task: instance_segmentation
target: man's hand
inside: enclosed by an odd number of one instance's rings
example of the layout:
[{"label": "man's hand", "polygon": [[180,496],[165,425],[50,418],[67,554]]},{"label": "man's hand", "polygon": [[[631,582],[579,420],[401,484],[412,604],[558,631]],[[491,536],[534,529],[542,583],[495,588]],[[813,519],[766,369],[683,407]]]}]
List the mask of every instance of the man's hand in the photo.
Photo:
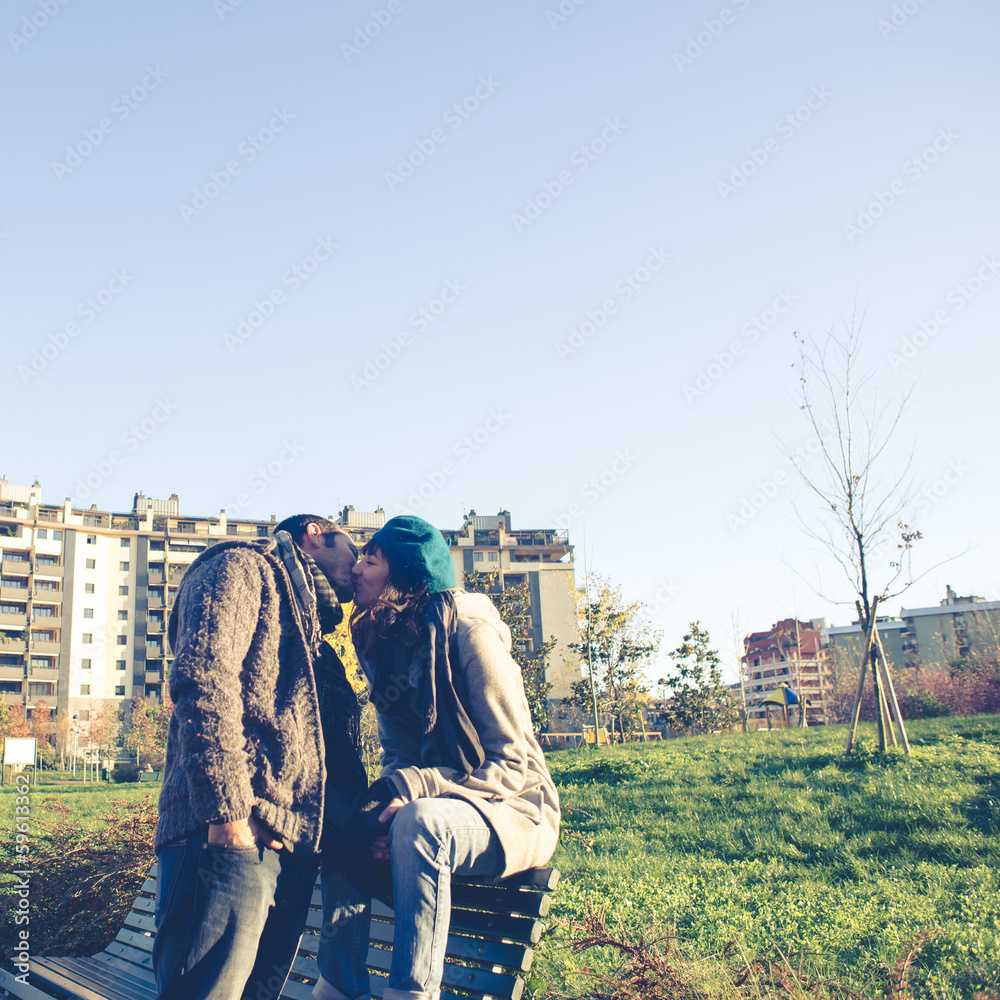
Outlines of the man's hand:
[{"label": "man's hand", "polygon": [[[372,840],[372,858],[377,861],[390,861],[390,850],[388,837],[378,837]],[[400,797],[394,797],[387,805],[378,818],[379,823],[387,823],[405,803]]]},{"label": "man's hand", "polygon": [[281,850],[284,846],[283,842],[277,839],[271,830],[251,817],[231,822],[210,823],[208,831],[208,843],[221,846],[245,848],[254,847],[259,842],[274,850]]}]

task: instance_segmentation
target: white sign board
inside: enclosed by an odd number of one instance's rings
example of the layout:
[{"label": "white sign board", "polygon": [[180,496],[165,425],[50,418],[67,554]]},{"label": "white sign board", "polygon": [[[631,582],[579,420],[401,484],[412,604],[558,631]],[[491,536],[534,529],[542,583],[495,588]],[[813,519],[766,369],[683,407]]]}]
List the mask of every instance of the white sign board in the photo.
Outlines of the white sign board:
[{"label": "white sign board", "polygon": [[36,738],[20,738],[4,737],[4,764],[9,765],[13,764],[34,765],[36,761]]}]

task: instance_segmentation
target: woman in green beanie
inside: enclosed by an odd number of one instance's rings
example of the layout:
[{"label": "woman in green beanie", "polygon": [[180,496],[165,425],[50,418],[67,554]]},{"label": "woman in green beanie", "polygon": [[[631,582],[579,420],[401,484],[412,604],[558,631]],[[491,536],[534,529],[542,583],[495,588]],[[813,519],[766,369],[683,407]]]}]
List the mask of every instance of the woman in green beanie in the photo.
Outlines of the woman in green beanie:
[{"label": "woman in green beanie", "polygon": [[[493,879],[547,863],[557,843],[559,823],[558,796],[533,730],[520,672],[510,654],[511,634],[487,596],[456,590],[451,551],[439,530],[416,516],[403,516],[390,519],[365,547],[354,570],[355,598],[351,623],[353,639],[378,715],[384,806],[377,819],[389,829],[372,842],[372,858],[391,861],[395,929],[391,965],[383,1000],[438,1000],[450,911],[451,874]],[[321,939],[319,961],[322,976],[314,992],[319,1000],[354,1000],[365,995],[355,977],[352,987],[336,982],[338,963],[328,959]],[[333,933],[326,952],[343,945]]]}]

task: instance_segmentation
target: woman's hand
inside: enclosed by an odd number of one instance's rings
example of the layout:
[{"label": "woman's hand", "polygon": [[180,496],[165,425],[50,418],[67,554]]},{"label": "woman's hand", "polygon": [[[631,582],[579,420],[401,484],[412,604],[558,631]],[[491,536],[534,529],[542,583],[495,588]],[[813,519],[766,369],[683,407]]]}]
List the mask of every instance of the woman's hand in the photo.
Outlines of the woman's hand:
[{"label": "woman's hand", "polygon": [[[390,850],[388,837],[378,837],[372,840],[372,858],[377,861],[390,861]],[[388,823],[398,810],[402,808],[405,803],[400,797],[394,797],[386,806],[378,818],[379,823]]]}]

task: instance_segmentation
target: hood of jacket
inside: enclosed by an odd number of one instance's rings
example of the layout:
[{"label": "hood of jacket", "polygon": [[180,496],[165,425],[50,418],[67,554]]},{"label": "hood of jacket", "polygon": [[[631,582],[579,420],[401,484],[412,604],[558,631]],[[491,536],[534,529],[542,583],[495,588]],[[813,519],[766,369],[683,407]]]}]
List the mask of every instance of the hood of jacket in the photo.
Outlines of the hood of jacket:
[{"label": "hood of jacket", "polygon": [[486,594],[472,593],[456,590],[454,596],[457,611],[461,623],[472,624],[479,622],[484,622],[494,628],[508,653],[512,650],[511,630],[502,620],[492,600]]}]

